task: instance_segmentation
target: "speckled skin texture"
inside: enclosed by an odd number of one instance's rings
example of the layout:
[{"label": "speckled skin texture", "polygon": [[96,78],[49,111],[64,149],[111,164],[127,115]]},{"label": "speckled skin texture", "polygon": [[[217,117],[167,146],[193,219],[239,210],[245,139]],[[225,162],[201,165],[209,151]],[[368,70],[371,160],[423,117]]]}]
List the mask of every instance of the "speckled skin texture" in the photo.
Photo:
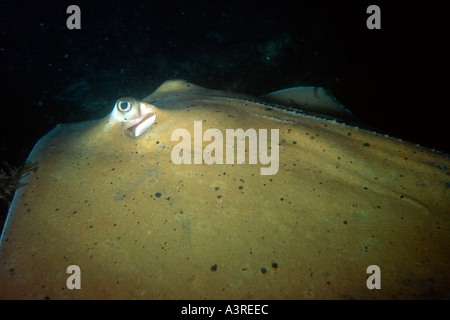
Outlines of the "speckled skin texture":
[{"label": "speckled skin texture", "polygon": [[[240,95],[207,90],[182,82],[172,82],[144,99],[156,107],[157,120],[146,133],[136,139],[126,136],[121,125],[108,123],[108,116],[101,120],[58,126],[37,144],[28,160],[39,168],[23,178],[24,186],[17,190],[1,241],[0,262],[0,298],[7,299],[342,299],[450,298],[449,260],[450,254],[448,169],[450,165],[448,157],[414,145],[331,121],[290,113],[246,100]],[[171,162],[171,149],[179,142],[170,140],[174,129],[185,128],[192,132],[194,121],[203,121],[203,129],[280,129],[279,171],[273,176],[260,175],[261,164],[205,165],[176,165]],[[381,290],[369,290],[366,286],[366,268],[377,264],[381,269]],[[66,268],[73,263],[81,268],[81,290],[68,290]]]}]

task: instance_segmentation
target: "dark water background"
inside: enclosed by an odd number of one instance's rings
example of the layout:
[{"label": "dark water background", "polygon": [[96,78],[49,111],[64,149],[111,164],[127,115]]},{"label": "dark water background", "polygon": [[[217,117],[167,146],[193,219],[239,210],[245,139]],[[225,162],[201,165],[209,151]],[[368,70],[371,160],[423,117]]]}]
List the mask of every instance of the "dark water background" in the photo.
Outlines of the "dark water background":
[{"label": "dark water background", "polygon": [[[34,144],[57,124],[101,118],[110,112],[115,101],[122,96],[145,97],[167,79],[180,78],[206,87],[259,95],[284,88],[302,85],[319,85],[330,89],[344,105],[363,120],[382,132],[446,152],[450,151],[448,140],[448,87],[440,80],[449,74],[445,63],[449,56],[447,45],[449,37],[443,1],[412,2],[400,1],[163,1],[76,1],[22,1],[2,0],[0,4],[0,94],[1,101],[0,146],[0,167],[5,168],[4,160],[12,166],[21,166]],[[66,26],[66,7],[76,3],[81,9],[81,30],[68,30]],[[381,30],[368,30],[366,26],[367,8],[372,3],[381,7]],[[1,200],[2,217],[6,211],[6,204]]]}]

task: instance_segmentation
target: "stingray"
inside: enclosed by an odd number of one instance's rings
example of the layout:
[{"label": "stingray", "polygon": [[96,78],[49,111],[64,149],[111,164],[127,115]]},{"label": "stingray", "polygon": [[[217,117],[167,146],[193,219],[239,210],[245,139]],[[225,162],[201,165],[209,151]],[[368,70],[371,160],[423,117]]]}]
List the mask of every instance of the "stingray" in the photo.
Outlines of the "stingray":
[{"label": "stingray", "polygon": [[110,114],[101,120],[59,125],[39,141],[33,149],[11,206],[1,239],[0,258],[0,298],[17,299],[377,299],[450,298],[449,156],[429,149],[344,123],[352,115],[322,88],[293,88],[272,93],[257,99],[246,95],[206,89],[180,80],[167,81],[143,100],[128,97],[119,99]]}]

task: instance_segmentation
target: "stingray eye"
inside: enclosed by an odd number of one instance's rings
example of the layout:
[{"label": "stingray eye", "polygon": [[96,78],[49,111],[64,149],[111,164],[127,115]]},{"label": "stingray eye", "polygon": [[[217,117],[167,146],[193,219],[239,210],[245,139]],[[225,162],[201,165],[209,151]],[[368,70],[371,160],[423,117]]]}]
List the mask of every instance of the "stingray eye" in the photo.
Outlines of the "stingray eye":
[{"label": "stingray eye", "polygon": [[122,112],[126,112],[130,111],[132,107],[132,103],[128,101],[119,101],[117,104],[117,109]]},{"label": "stingray eye", "polygon": [[113,118],[120,122],[128,122],[137,119],[141,116],[141,102],[131,97],[123,97],[116,101],[112,114]]}]

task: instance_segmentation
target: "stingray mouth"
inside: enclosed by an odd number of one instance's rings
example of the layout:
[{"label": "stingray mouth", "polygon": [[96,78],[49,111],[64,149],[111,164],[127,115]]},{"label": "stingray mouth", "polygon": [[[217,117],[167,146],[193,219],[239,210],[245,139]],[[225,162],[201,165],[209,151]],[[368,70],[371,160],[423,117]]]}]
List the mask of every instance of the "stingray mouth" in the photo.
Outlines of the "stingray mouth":
[{"label": "stingray mouth", "polygon": [[141,113],[141,116],[138,118],[130,121],[127,125],[126,129],[126,133],[131,136],[136,137],[140,136],[143,133],[153,124],[156,118],[156,116],[154,112],[150,110],[146,109],[144,113]]}]

